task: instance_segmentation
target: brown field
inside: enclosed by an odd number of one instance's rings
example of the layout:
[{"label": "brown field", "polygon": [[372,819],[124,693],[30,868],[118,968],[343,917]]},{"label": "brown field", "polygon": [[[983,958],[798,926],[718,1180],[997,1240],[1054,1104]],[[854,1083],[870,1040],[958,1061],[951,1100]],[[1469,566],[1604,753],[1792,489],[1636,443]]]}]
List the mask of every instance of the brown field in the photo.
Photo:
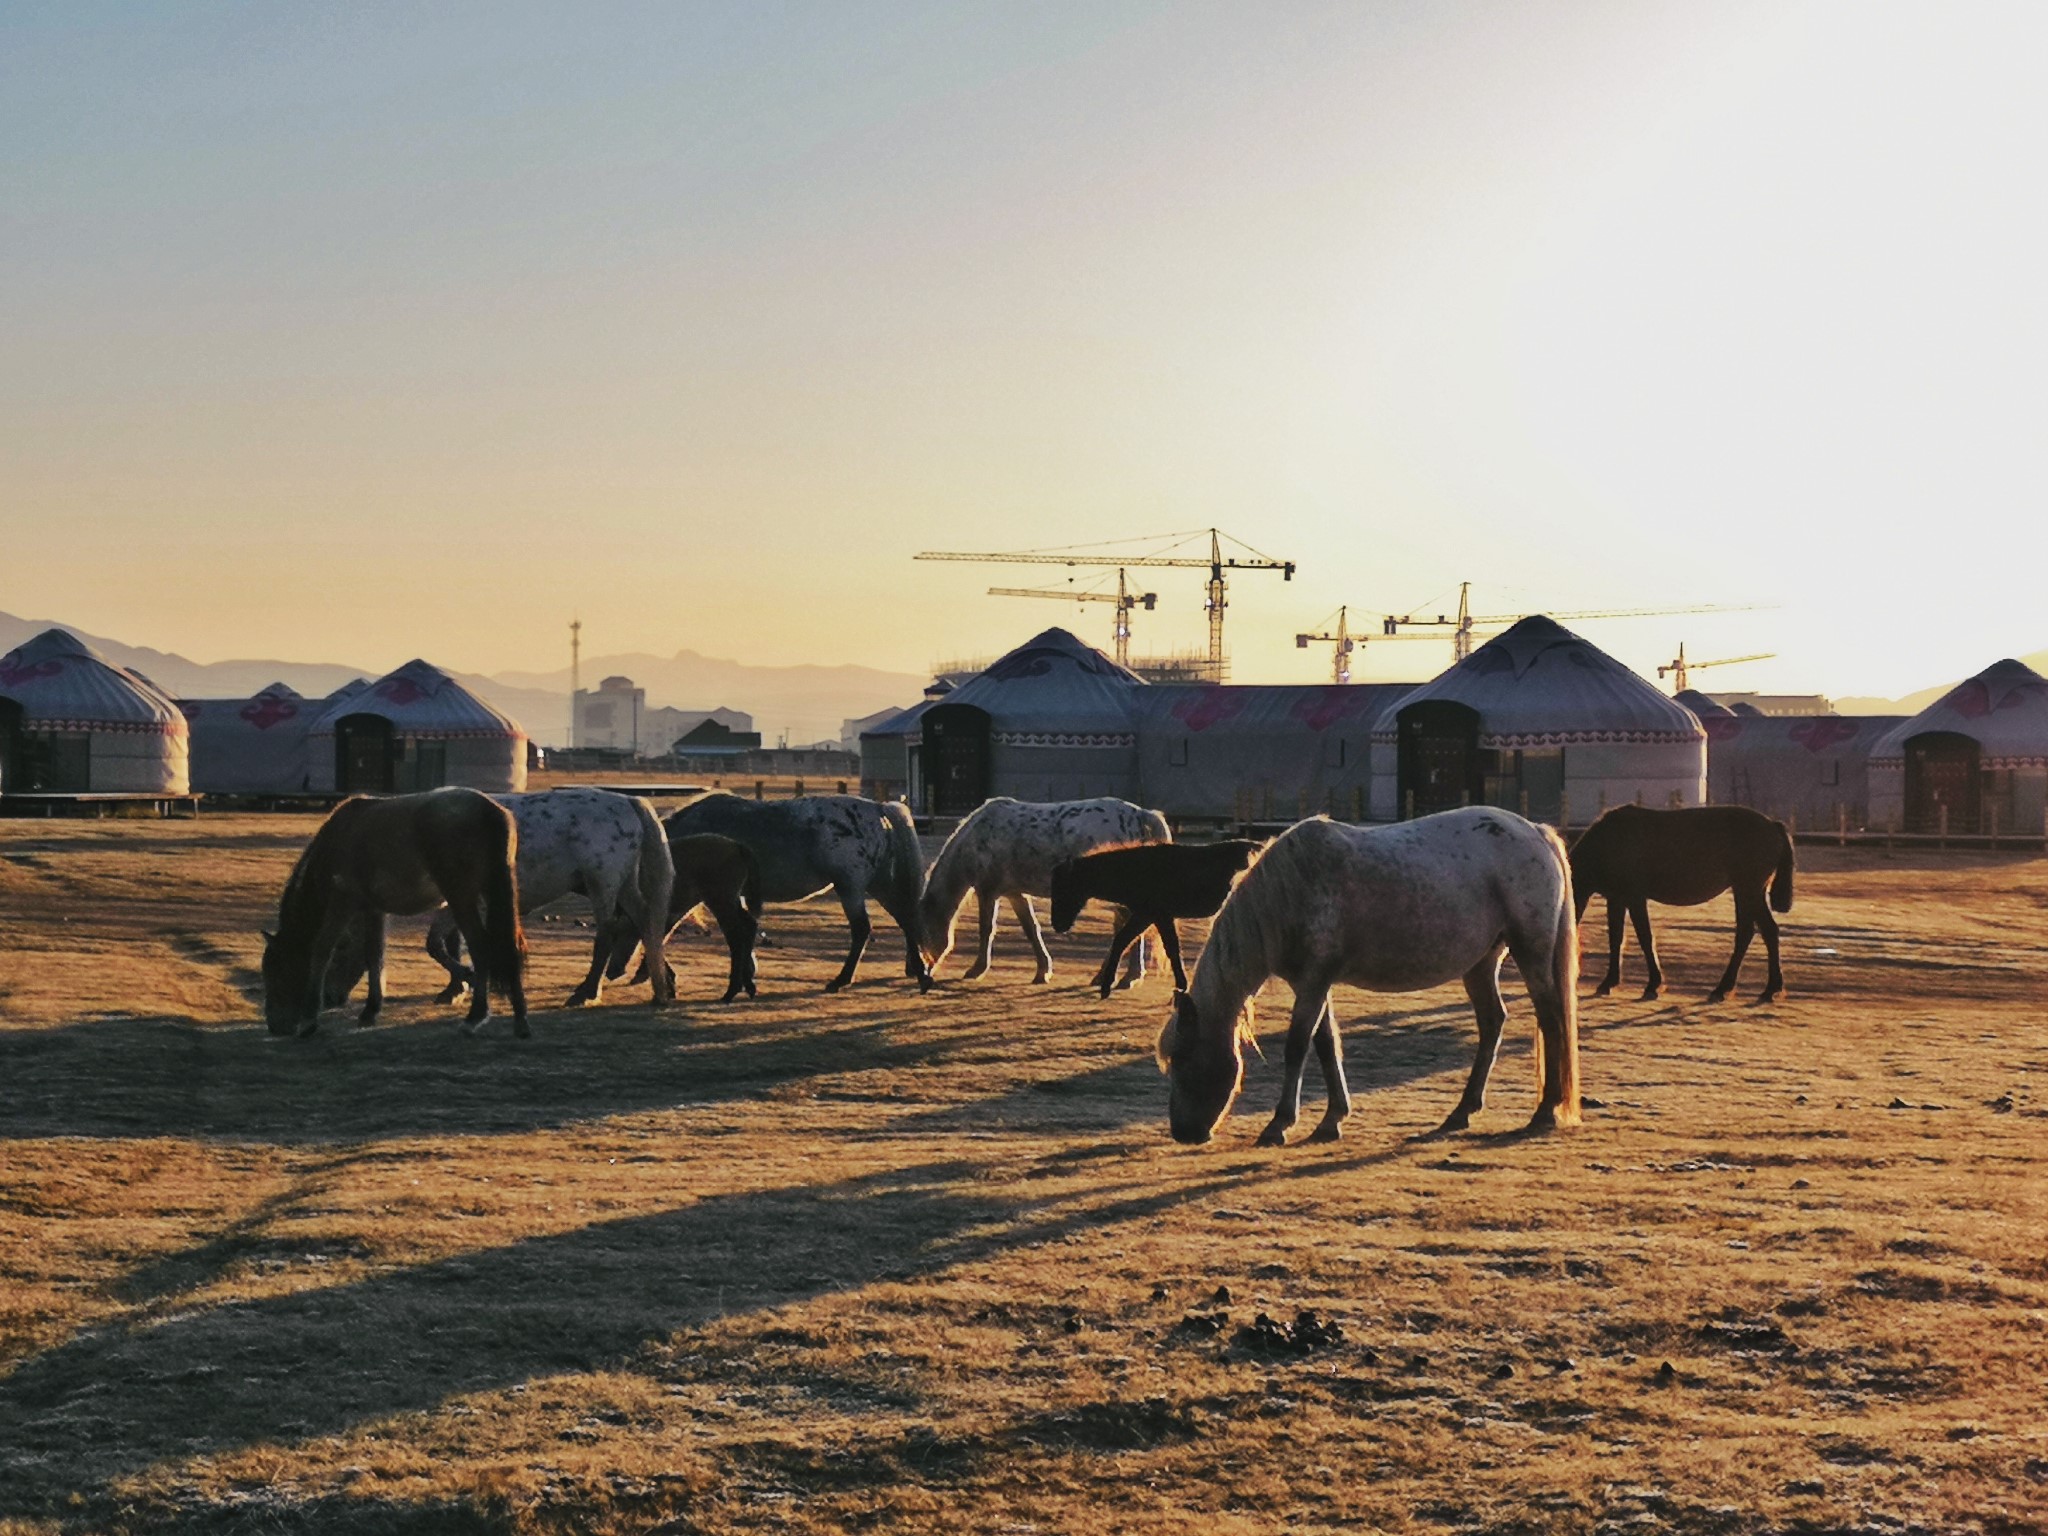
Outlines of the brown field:
[{"label": "brown field", "polygon": [[[2048,862],[2029,857],[1805,851],[1780,1006],[1698,1005],[1725,955],[1727,905],[1662,916],[1673,997],[1585,1005],[1586,1127],[1535,1142],[1503,1138],[1534,1102],[1522,1002],[1480,1135],[1416,1145],[1454,1101],[1473,1042],[1462,992],[1338,1000],[1358,1107],[1341,1145],[1256,1152],[1276,1067],[1255,1063],[1243,1108],[1209,1149],[1173,1147],[1149,1050],[1167,996],[1156,979],[1103,1005],[1083,988],[1104,929],[1057,944],[1054,986],[1032,989],[1012,930],[988,981],[915,995],[885,919],[857,989],[823,997],[844,929],[825,903],[773,913],[758,1003],[716,1007],[725,964],[715,936],[678,943],[685,1005],[656,1013],[627,991],[591,1010],[537,1012],[533,1040],[457,1035],[411,923],[397,925],[387,1023],[280,1042],[254,1022],[256,932],[312,822],[255,815],[180,823],[0,824],[0,1530],[343,1531],[1625,1532],[2048,1531],[2048,1091]],[[534,921],[533,989],[551,1004],[581,975],[586,928]]]}]

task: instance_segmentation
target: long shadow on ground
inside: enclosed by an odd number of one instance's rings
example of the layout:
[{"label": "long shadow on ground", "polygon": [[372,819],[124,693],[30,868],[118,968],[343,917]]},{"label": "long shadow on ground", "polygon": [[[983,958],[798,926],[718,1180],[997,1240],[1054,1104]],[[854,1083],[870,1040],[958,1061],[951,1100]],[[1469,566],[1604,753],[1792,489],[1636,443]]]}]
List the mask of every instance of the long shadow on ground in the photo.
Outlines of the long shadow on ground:
[{"label": "long shadow on ground", "polygon": [[1227,1170],[1164,1190],[1127,1184],[1071,1205],[988,1191],[984,1165],[947,1161],[867,1177],[705,1200],[682,1209],[607,1222],[328,1289],[178,1315],[149,1327],[97,1329],[24,1363],[0,1384],[0,1517],[58,1516],[74,1492],[103,1497],[117,1480],[156,1464],[274,1441],[298,1441],[548,1374],[628,1365],[642,1346],[686,1327],[887,1279],[908,1279],[1019,1247],[1154,1214],[1236,1184]]}]

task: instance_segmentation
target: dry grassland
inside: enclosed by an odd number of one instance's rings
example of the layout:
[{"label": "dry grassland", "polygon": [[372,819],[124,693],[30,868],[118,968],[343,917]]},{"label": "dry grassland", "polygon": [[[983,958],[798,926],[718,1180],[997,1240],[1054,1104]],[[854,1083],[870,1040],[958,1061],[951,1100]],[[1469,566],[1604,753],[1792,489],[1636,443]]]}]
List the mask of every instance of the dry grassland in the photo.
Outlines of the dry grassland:
[{"label": "dry grassland", "polygon": [[[398,925],[387,1023],[280,1042],[254,1022],[256,931],[312,821],[254,816],[159,824],[0,824],[0,1530],[225,1532],[1276,1532],[2042,1532],[2046,1529],[2048,863],[2021,857],[1806,853],[1780,1006],[1699,1005],[1725,954],[1727,906],[1662,915],[1672,999],[1586,1003],[1587,1126],[1543,1140],[1408,1141],[1449,1109],[1471,1057],[1463,994],[1339,998],[1358,1108],[1341,1145],[1256,1152],[1276,1064],[1254,1065],[1243,1109],[1209,1149],[1174,1148],[1149,1050],[1167,996],[1157,980],[1102,1005],[1084,987],[1104,930],[1058,944],[1055,985],[1033,989],[1012,932],[988,981],[915,995],[886,921],[856,990],[823,997],[844,930],[829,904],[774,913],[758,1003],[716,1007],[725,964],[715,936],[679,943],[685,1005],[656,1013],[630,994],[582,1012],[540,1011],[532,1041],[458,1036],[410,924]],[[1511,992],[1514,1034],[1482,1131],[1518,1126],[1532,1102],[1527,1007]],[[552,1003],[581,975],[583,927],[534,922],[534,990]]]}]

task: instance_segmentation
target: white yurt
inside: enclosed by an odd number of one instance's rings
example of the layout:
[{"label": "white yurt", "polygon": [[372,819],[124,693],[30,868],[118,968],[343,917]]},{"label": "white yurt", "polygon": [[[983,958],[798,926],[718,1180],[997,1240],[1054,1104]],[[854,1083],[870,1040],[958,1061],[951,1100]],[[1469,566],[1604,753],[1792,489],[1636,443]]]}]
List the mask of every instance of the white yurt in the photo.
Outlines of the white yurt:
[{"label": "white yurt", "polygon": [[1064,629],[1051,628],[1025,642],[923,712],[917,721],[927,811],[940,815],[965,815],[992,795],[1041,802],[1109,795],[1130,798],[1136,793],[1136,740],[1131,701],[1147,684]]},{"label": "white yurt", "polygon": [[1154,684],[1135,694],[1133,709],[1138,737],[1139,800],[1173,817],[1273,822],[1323,813],[1341,820],[1365,820],[1370,782],[1370,734],[1386,708],[1418,686],[1411,682],[1295,685]]},{"label": "white yurt", "polygon": [[181,795],[189,792],[187,724],[178,707],[151,683],[105,658],[67,631],[51,628],[0,658],[0,793],[127,793]]},{"label": "white yurt", "polygon": [[1743,805],[1811,831],[1839,827],[1857,831],[1871,825],[1870,759],[1877,742],[1902,720],[1900,716],[1769,716],[1724,710],[1701,717],[1707,736],[1709,798],[1712,803]]},{"label": "white yurt", "polygon": [[1658,807],[1699,805],[1705,800],[1706,736],[1696,716],[1624,665],[1546,616],[1524,618],[1431,682],[1407,694],[1381,716],[1372,733],[1372,816],[1390,821],[1467,804],[1493,804],[1537,818],[1584,826],[1608,806],[1632,802]]},{"label": "white yurt", "polygon": [[456,784],[494,793],[523,791],[527,775],[527,736],[522,727],[431,664],[417,658],[364,688],[348,687],[334,697],[307,732],[310,788],[319,792],[404,793]]},{"label": "white yurt", "polygon": [[2048,680],[2017,660],[2004,659],[1959,685],[1920,713],[1894,726],[1872,748],[1869,764],[1872,826],[1913,832],[1966,834],[1999,831],[2041,835],[2048,801]]},{"label": "white yurt", "polygon": [[274,682],[248,699],[190,699],[178,701],[190,729],[191,782],[195,790],[206,794],[277,795],[304,793],[310,789],[312,768],[307,741],[310,729],[328,707],[328,700],[307,700],[283,682]]}]

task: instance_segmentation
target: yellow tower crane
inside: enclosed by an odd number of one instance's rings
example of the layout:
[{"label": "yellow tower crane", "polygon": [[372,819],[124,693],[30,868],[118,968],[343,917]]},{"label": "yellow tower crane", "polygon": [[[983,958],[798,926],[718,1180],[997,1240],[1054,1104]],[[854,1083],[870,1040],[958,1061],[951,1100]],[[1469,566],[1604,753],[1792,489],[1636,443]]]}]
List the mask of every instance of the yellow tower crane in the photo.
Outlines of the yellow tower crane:
[{"label": "yellow tower crane", "polygon": [[1223,623],[1227,599],[1226,572],[1278,571],[1290,582],[1296,569],[1295,562],[1268,558],[1233,537],[1230,541],[1246,554],[1225,556],[1220,545],[1227,536],[1212,528],[1187,534],[1161,536],[1185,542],[1206,535],[1210,545],[1207,559],[1169,554],[1137,555],[1100,552],[1101,546],[1076,546],[1060,549],[981,553],[973,552],[923,551],[913,557],[918,560],[1059,565],[1077,569],[1178,568],[1208,569],[1205,604],[1209,636],[1208,655],[1205,670],[1209,681],[1224,682],[1227,671],[1223,642]]},{"label": "yellow tower crane", "polygon": [[[1405,628],[1452,629],[1453,663],[1466,659],[1474,650],[1474,642],[1501,633],[1496,629],[1481,630],[1477,626],[1511,624],[1529,615],[1525,613],[1477,616],[1470,613],[1469,594],[1470,582],[1461,583],[1457,615],[1440,613],[1432,618],[1411,614],[1385,615],[1382,621],[1383,638],[1403,640],[1436,639],[1434,635],[1410,635],[1399,632]],[[1554,620],[1610,619],[1746,611],[1754,611],[1758,605],[1739,604],[1735,605],[1694,605],[1673,607],[1606,610],[1582,610],[1547,614]]]},{"label": "yellow tower crane", "polygon": [[987,593],[995,595],[1115,604],[1113,634],[1113,656],[1118,665],[1128,667],[1131,631],[1130,615],[1137,606],[1151,612],[1156,607],[1156,593],[1135,594],[1128,592],[1125,569],[1120,566],[1117,570],[1117,589],[1115,593],[1069,588],[1038,589],[1034,588],[990,587]]},{"label": "yellow tower crane", "polygon": [[1681,641],[1677,655],[1672,661],[1656,668],[1660,680],[1668,674],[1675,674],[1673,681],[1674,693],[1681,693],[1689,689],[1689,672],[1702,668],[1773,659],[1776,653],[1763,653],[1705,661],[1689,661],[1685,654],[1684,645]]},{"label": "yellow tower crane", "polygon": [[1348,628],[1348,608],[1340,606],[1334,632],[1296,633],[1297,648],[1306,649],[1313,642],[1333,642],[1333,682],[1340,686],[1351,682],[1351,656],[1355,648],[1365,643],[1362,638],[1352,636]]}]

